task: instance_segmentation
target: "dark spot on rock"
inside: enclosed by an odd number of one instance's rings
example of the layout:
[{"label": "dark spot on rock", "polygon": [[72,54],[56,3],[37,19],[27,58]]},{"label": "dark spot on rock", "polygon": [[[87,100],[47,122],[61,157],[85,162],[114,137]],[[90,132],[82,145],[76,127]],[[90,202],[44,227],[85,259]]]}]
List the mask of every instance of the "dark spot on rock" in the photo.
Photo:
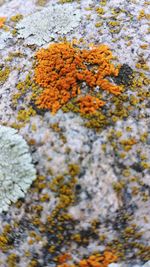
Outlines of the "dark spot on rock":
[{"label": "dark spot on rock", "polygon": [[81,188],[82,188],[80,184],[78,184],[75,186],[75,190],[77,191],[78,194],[81,190]]},{"label": "dark spot on rock", "polygon": [[121,85],[125,85],[127,86],[131,84],[132,79],[133,71],[130,66],[126,65],[128,64],[123,64],[120,69],[118,76],[113,78],[113,80],[114,80],[116,84],[120,85],[123,84]]},{"label": "dark spot on rock", "polygon": [[43,109],[39,109],[34,102],[35,101],[30,101],[30,104],[34,110],[35,110],[37,115],[44,116],[47,111],[48,111],[50,110]]},{"label": "dark spot on rock", "polygon": [[138,172],[142,172],[143,171],[143,167],[138,163],[135,163],[131,165],[131,168]]},{"label": "dark spot on rock", "polygon": [[86,171],[87,170],[83,169],[80,171],[79,178],[79,179],[83,177],[85,175]]},{"label": "dark spot on rock", "polygon": [[114,11],[117,13],[118,13],[122,10],[121,9],[120,7],[116,7],[115,9],[114,7]]}]

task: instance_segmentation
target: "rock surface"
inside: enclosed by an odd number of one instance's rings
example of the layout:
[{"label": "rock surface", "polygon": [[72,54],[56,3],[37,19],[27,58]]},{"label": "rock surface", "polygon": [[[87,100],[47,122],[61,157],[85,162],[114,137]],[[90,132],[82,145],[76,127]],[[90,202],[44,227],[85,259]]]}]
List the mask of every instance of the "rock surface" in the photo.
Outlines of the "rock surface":
[{"label": "rock surface", "polygon": [[[33,0],[0,0],[0,18],[6,16],[6,20],[0,29],[0,124],[17,129],[18,133],[28,142],[37,174],[37,178],[25,196],[15,204],[10,205],[9,210],[0,214],[0,266],[4,267],[11,266],[29,267],[33,266],[44,267],[57,266],[65,262],[59,262],[58,257],[66,253],[71,254],[71,259],[67,260],[68,267],[73,263],[77,265],[79,261],[96,253],[102,253],[106,250],[114,251],[117,256],[117,262],[106,266],[115,267],[150,267],[149,257],[150,253],[149,243],[150,233],[149,201],[150,183],[150,104],[149,81],[148,77],[150,64],[149,47],[150,40],[148,2],[144,0],[105,0],[101,1],[91,0],[70,1],[69,3],[62,3],[56,0],[47,1]],[[115,56],[114,62],[123,66],[117,79],[109,78],[112,82],[124,85],[124,92],[118,97],[96,88],[94,94],[99,93],[106,102],[106,106],[100,110],[97,116],[84,116],[75,110],[74,102],[70,102],[68,106],[65,106],[54,115],[48,110],[40,110],[36,107],[31,95],[39,89],[34,80],[34,68],[36,64],[35,53],[42,48],[47,48],[50,44],[58,42],[65,42],[66,40],[81,49],[91,49],[96,45],[104,43],[109,46]],[[88,86],[82,82],[81,89],[88,92]]]}]

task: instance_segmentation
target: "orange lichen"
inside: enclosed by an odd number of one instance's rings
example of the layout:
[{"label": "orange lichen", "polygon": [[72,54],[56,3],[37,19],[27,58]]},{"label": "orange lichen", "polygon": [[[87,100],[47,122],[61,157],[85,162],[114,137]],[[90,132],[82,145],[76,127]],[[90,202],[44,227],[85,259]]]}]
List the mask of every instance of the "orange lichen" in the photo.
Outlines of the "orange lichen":
[{"label": "orange lichen", "polygon": [[[101,45],[88,50],[82,50],[75,48],[69,43],[51,44],[48,49],[40,49],[36,55],[38,63],[35,69],[35,80],[40,86],[44,88],[43,92],[36,98],[36,104],[38,108],[51,110],[54,114],[56,112],[65,104],[72,98],[78,96],[80,93],[80,83],[84,81],[89,86],[91,90],[98,86],[102,89],[107,91],[115,95],[120,95],[122,88],[113,84],[106,79],[106,76],[117,76],[119,71],[110,61],[113,58],[112,53],[106,45]],[[95,106],[94,110],[102,106],[105,103],[97,99],[96,104],[97,108]],[[91,109],[93,113],[93,104],[95,101],[95,99],[91,97],[90,101],[92,105]],[[80,103],[85,103],[88,98],[88,102],[90,97],[80,100]],[[82,109],[85,111],[85,108]]]},{"label": "orange lichen", "polygon": [[58,256],[58,259],[57,259],[60,264],[62,264],[71,259],[71,255],[67,253],[65,253],[63,254]]},{"label": "orange lichen", "polygon": [[91,114],[96,112],[97,109],[103,106],[104,106],[105,102],[101,100],[100,100],[96,97],[91,96],[89,95],[85,95],[87,96],[80,97],[77,102],[79,103],[81,113],[91,113]]},{"label": "orange lichen", "polygon": [[116,256],[114,252],[110,251],[104,251],[104,253],[103,254],[99,254],[91,255],[89,258],[81,260],[77,265],[75,265],[64,263],[60,265],[57,266],[59,267],[73,267],[71,266],[78,267],[76,266],[81,267],[106,267],[110,264],[117,261],[118,257]]},{"label": "orange lichen", "polygon": [[0,28],[2,28],[6,20],[6,17],[0,17]]}]

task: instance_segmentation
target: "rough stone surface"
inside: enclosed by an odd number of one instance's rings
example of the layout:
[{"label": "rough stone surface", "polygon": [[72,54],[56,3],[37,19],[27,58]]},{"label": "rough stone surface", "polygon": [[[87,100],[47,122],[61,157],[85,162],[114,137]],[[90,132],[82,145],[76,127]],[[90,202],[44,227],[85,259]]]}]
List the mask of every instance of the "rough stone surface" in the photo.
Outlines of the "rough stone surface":
[{"label": "rough stone surface", "polygon": [[[37,178],[25,195],[17,189],[17,203],[10,205],[8,211],[0,213],[0,266],[5,267],[13,265],[19,267],[57,267],[56,257],[65,253],[71,254],[72,258],[69,262],[76,264],[82,259],[94,253],[101,253],[109,247],[119,254],[118,262],[110,265],[110,267],[149,267],[149,251],[150,225],[149,211],[150,173],[150,126],[149,73],[150,60],[149,51],[150,36],[149,31],[149,5],[147,0],[109,0],[105,1],[89,0],[74,1],[63,4],[56,0],[39,1],[35,0],[5,0],[0,2],[0,17],[7,17],[4,27],[0,28],[0,119],[1,127],[13,127],[14,137],[20,140],[26,140],[30,149],[31,157],[27,154],[36,168]],[[106,118],[101,129],[94,127],[88,128],[89,119],[70,111],[65,113],[62,108],[54,115],[47,111],[38,110],[31,99],[32,92],[35,88],[34,79],[35,53],[42,47],[46,47],[51,43],[56,43],[65,39],[82,49],[104,43],[108,45],[113,52],[115,64],[123,64],[120,75],[116,81],[124,85],[125,90],[121,96],[115,98],[100,89],[100,93],[106,104],[101,111]],[[58,207],[64,204],[68,195],[75,200],[57,215]],[[4,147],[0,145],[0,167],[7,163],[2,152]],[[75,172],[76,184],[72,189],[72,172]],[[21,159],[24,148],[19,159],[22,169],[27,167]],[[128,80],[128,74],[132,70],[133,78]],[[89,90],[86,85],[82,83],[83,90]],[[11,173],[12,164],[6,169]],[[11,156],[11,153],[5,150],[5,155]],[[25,151],[29,150],[24,142]],[[97,117],[93,124],[97,126]],[[56,218],[50,222],[55,213]],[[8,138],[8,133],[2,137]],[[45,3],[43,7],[39,2]],[[5,209],[5,204],[0,210]],[[23,15],[22,19],[17,15]],[[56,180],[60,177],[60,183]],[[26,184],[20,184],[25,188]],[[97,87],[94,92],[99,91]],[[4,187],[0,186],[0,190]]]}]

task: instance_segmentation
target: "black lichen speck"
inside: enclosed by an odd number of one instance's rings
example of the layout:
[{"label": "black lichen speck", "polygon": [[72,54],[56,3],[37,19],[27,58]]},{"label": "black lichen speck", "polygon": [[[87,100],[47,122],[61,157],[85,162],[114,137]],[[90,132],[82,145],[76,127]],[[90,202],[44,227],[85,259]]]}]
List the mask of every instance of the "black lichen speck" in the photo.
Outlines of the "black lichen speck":
[{"label": "black lichen speck", "polygon": [[123,64],[120,69],[119,72],[118,76],[114,78],[113,78],[116,84],[119,85],[125,85],[127,86],[131,84],[133,72],[132,68],[127,64]]}]

